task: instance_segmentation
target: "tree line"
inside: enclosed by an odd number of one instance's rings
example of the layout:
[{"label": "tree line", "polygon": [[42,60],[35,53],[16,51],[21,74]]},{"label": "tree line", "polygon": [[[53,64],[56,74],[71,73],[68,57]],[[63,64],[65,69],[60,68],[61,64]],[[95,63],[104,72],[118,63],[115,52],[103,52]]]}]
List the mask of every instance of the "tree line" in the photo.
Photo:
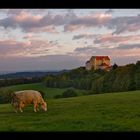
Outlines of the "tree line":
[{"label": "tree line", "polygon": [[8,78],[0,79],[0,87],[4,87],[13,85],[22,84],[37,83],[42,81],[43,77],[29,77],[31,78],[27,77],[23,78],[22,77],[20,78]]},{"label": "tree line", "polygon": [[76,69],[70,70],[72,71],[65,72],[55,76],[56,75],[49,75],[45,77],[44,82],[47,87],[62,88],[68,87],[72,87],[80,89],[91,90],[92,94],[97,93],[114,92],[125,91],[136,90],[140,89],[140,61],[136,61],[138,62],[135,64],[128,64],[124,66],[119,66],[116,64],[113,65],[111,70],[109,72],[104,70],[92,70],[88,71],[84,68],[86,67],[80,67]]}]

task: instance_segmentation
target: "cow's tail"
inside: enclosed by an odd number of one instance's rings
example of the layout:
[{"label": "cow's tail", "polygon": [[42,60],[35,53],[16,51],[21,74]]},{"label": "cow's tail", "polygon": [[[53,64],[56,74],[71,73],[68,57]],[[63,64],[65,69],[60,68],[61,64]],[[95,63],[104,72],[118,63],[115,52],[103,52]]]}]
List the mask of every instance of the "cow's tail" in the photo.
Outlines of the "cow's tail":
[{"label": "cow's tail", "polygon": [[16,94],[14,92],[12,93],[11,94],[11,105],[13,106],[14,103],[16,98]]}]

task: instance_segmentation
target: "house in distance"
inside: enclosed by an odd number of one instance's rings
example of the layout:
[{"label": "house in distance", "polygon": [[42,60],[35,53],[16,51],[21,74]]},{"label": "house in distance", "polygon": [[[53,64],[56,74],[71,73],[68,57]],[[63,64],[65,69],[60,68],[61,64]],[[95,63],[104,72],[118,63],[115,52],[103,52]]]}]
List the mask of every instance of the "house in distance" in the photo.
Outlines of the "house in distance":
[{"label": "house in distance", "polygon": [[87,61],[86,64],[86,70],[90,70],[93,69],[94,70],[101,69],[109,71],[110,69],[110,58],[107,56],[93,56],[90,58],[91,59]]}]

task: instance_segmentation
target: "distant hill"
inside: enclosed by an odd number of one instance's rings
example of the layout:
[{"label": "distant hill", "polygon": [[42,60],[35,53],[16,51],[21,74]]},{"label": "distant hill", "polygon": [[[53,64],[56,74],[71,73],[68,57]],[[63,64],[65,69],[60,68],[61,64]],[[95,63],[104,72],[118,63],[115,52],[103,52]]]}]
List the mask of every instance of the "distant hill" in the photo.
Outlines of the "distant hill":
[{"label": "distant hill", "polygon": [[17,72],[9,73],[11,72],[4,74],[4,71],[2,75],[2,72],[0,75],[0,79],[10,78],[8,79],[15,78],[26,78],[41,77],[47,75],[55,75],[68,71],[66,70],[63,70],[59,71],[45,71],[47,72],[42,71],[38,71],[30,72],[31,71],[27,72],[29,71],[25,72]]}]

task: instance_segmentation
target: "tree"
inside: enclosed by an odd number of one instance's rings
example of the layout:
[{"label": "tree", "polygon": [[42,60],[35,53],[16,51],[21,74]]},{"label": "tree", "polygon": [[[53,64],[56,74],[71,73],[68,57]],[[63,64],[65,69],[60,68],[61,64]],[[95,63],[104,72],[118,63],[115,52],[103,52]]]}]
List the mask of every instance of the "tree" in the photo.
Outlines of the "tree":
[{"label": "tree", "polygon": [[118,67],[118,66],[115,62],[113,66],[112,65],[113,69],[119,68]]}]

